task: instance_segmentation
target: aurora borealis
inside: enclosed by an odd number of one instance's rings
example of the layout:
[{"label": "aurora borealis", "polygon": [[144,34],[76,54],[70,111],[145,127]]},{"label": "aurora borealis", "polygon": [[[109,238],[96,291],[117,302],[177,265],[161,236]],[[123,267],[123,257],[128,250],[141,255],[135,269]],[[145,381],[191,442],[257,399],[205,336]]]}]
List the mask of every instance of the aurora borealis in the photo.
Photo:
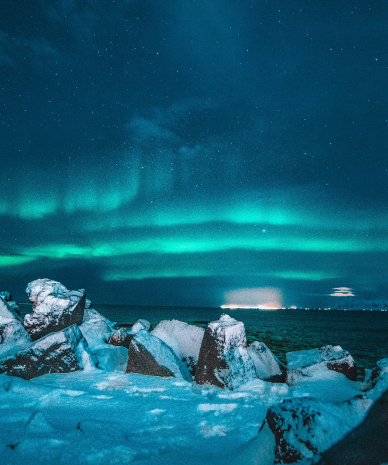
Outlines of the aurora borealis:
[{"label": "aurora borealis", "polygon": [[68,288],[85,288],[92,302],[127,304],[220,306],[239,290],[248,290],[260,300],[270,288],[286,306],[324,307],[334,302],[333,289],[346,288],[362,298],[388,298],[388,91],[388,2],[335,2],[199,0],[134,1],[70,0],[2,0],[0,7],[1,152],[0,189],[0,290],[9,290],[17,300],[25,301],[24,288],[30,280],[46,277],[63,282]]}]

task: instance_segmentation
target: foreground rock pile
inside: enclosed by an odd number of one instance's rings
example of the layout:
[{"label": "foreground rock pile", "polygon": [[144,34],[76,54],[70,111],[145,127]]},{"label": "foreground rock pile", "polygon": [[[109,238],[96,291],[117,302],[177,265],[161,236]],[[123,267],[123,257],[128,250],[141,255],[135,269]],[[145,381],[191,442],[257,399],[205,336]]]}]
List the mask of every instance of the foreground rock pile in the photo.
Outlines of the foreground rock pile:
[{"label": "foreground rock pile", "polygon": [[[388,461],[388,420],[388,359],[381,360],[373,370],[367,370],[364,382],[357,382],[357,369],[352,356],[339,346],[327,346],[315,349],[288,353],[285,367],[263,342],[255,341],[248,346],[243,323],[225,314],[204,329],[176,320],[162,320],[152,331],[149,321],[140,319],[129,329],[123,328],[105,318],[93,309],[83,290],[68,291],[61,283],[47,279],[39,279],[28,284],[26,292],[33,305],[32,312],[22,318],[16,304],[8,292],[0,292],[0,373],[29,380],[50,373],[66,373],[81,370],[107,370],[161,377],[173,377],[204,386],[210,385],[236,392],[248,386],[258,386],[281,382],[288,389],[302,385],[316,393],[317,386],[327,392],[325,402],[309,396],[287,398],[281,403],[269,406],[264,422],[250,448],[262,447],[262,443],[273,444],[269,461],[256,463],[297,463],[348,464],[377,464],[384,460]],[[373,435],[374,440],[366,442],[365,435]],[[348,450],[359,451],[349,455]],[[354,429],[354,434],[345,435]]]}]

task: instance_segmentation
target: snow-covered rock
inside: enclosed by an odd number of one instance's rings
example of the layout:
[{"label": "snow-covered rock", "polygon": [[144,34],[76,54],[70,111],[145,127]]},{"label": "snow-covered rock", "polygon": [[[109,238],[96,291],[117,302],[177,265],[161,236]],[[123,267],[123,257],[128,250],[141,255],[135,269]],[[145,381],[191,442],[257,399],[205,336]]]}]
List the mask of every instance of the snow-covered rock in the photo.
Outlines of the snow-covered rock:
[{"label": "snow-covered rock", "polygon": [[188,381],[192,380],[191,376],[185,364],[177,357],[172,349],[160,339],[152,335],[147,331],[143,329],[136,333],[130,343],[128,351],[128,360],[126,373],[136,373],[145,375],[166,377],[173,376],[177,378],[182,378]]},{"label": "snow-covered rock", "polygon": [[30,337],[23,326],[20,316],[14,311],[12,307],[9,307],[8,302],[5,302],[0,296],[0,356],[15,347],[21,348],[31,343]]},{"label": "snow-covered rock", "polygon": [[199,355],[195,376],[195,382],[201,385],[207,383],[223,388],[232,389],[236,389],[241,385],[257,377],[254,365],[246,347],[246,338],[244,324],[235,320],[228,315],[224,314],[218,320],[210,323],[205,331]]},{"label": "snow-covered rock", "polygon": [[33,341],[38,339],[52,332],[59,331],[74,324],[81,325],[83,320],[85,304],[85,290],[80,290],[70,291],[60,283],[44,278],[46,279],[38,279],[28,284],[26,292],[30,301],[33,302],[33,313],[25,315],[24,322],[24,326]]},{"label": "snow-covered rock", "polygon": [[42,338],[26,347],[16,351],[12,350],[0,357],[0,373],[4,373],[8,375],[20,377],[27,380],[49,373],[65,373],[83,369],[89,369],[96,366],[97,360],[90,351],[86,341],[77,325],[73,325],[58,332],[52,333]]},{"label": "snow-covered rock", "polygon": [[258,378],[270,382],[285,382],[286,370],[284,366],[271,351],[263,342],[254,341],[249,346],[247,350],[254,364],[256,372]]},{"label": "snow-covered rock", "polygon": [[18,315],[20,316],[20,311],[18,306],[16,302],[12,300],[12,296],[10,292],[5,291],[1,291],[3,292],[0,292],[0,299],[1,299],[5,302],[6,302],[9,308]]},{"label": "snow-covered rock", "polygon": [[286,353],[287,365],[287,383],[290,385],[296,384],[301,378],[308,376],[313,376],[322,370],[332,370],[344,374],[349,379],[353,381],[357,381],[357,367],[351,355],[339,346],[333,346],[329,345],[317,349],[305,350]]},{"label": "snow-covered rock", "polygon": [[205,330],[202,328],[177,320],[162,320],[151,333],[153,335],[160,339],[173,349],[178,358],[184,362],[193,376],[195,375],[195,368],[197,364],[200,350]]},{"label": "snow-covered rock", "polygon": [[376,367],[371,370],[366,368],[365,372],[364,389],[366,390],[370,389],[375,388],[378,383],[382,383],[384,381],[388,381],[388,358],[380,360],[376,363]]},{"label": "snow-covered rock", "polygon": [[93,309],[89,300],[86,300],[84,315],[82,324],[79,326],[91,350],[93,351],[100,347],[104,347],[117,328],[117,324],[112,322]]},{"label": "snow-covered rock", "polygon": [[129,334],[134,334],[143,329],[147,331],[149,331],[149,330],[151,326],[150,322],[144,319],[140,319],[135,322],[135,323],[131,328],[129,332]]},{"label": "snow-covered rock", "polygon": [[384,463],[388,463],[388,389],[382,395],[371,407],[362,423],[355,428],[323,454],[320,460],[318,461],[319,465],[366,465],[379,465]]},{"label": "snow-covered rock", "polygon": [[275,459],[274,463],[287,464],[295,463],[302,460],[312,459],[316,454],[321,453],[330,447],[349,431],[362,421],[372,401],[364,396],[360,395],[349,400],[338,403],[325,403],[309,397],[287,399],[280,403],[269,408],[265,420],[275,436]]},{"label": "snow-covered rock", "polygon": [[143,319],[139,319],[131,328],[130,330],[124,327],[119,328],[114,331],[107,342],[111,345],[124,347],[128,349],[131,341],[136,333],[142,330],[148,331],[151,325],[148,321]]},{"label": "snow-covered rock", "polygon": [[107,342],[109,344],[115,346],[120,346],[128,349],[131,341],[133,339],[134,335],[129,333],[126,328],[122,327],[117,329],[116,329],[109,338]]}]

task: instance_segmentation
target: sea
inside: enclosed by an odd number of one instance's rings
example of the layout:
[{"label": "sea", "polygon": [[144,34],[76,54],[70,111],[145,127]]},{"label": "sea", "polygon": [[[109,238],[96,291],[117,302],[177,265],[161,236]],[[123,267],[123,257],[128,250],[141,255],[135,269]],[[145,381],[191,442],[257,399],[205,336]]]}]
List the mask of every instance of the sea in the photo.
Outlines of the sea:
[{"label": "sea", "polygon": [[[124,327],[130,327],[139,319],[147,319],[154,328],[160,321],[175,319],[205,328],[209,322],[217,320],[224,312],[244,324],[248,342],[257,341],[264,342],[278,358],[285,364],[287,352],[317,348],[327,345],[338,345],[349,352],[356,362],[359,380],[363,380],[366,368],[371,369],[375,367],[377,361],[388,357],[388,312],[384,311],[305,310],[297,309],[262,310],[254,309],[225,309],[210,307],[179,307],[93,304],[93,308],[110,320],[115,322]],[[20,306],[22,313],[27,313],[32,308],[30,303],[29,308],[24,305]]]}]

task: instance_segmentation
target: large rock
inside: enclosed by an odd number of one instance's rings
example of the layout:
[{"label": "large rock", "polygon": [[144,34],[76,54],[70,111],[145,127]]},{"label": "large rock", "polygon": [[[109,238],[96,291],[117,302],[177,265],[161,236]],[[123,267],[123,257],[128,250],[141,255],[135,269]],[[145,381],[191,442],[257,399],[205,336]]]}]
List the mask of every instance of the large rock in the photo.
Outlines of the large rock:
[{"label": "large rock", "polygon": [[182,378],[191,382],[191,376],[185,364],[179,360],[171,348],[158,338],[152,335],[144,329],[137,332],[134,336],[129,346],[128,353],[127,373],[135,373],[152,376],[168,377],[173,376],[178,378]]},{"label": "large rock", "polygon": [[339,346],[333,346],[329,345],[317,349],[305,350],[287,353],[287,383],[290,385],[296,384],[301,378],[313,376],[318,372],[324,370],[332,370],[344,374],[350,380],[357,381],[357,367],[351,355]]},{"label": "large rock", "polygon": [[21,348],[31,343],[30,337],[24,328],[19,315],[0,297],[0,355],[5,353],[17,347]]},{"label": "large rock", "polygon": [[211,322],[206,328],[201,347],[195,375],[195,382],[201,385],[208,383],[222,388],[235,389],[241,385],[257,377],[253,362],[246,348],[246,338],[244,324],[225,314],[217,321]]},{"label": "large rock", "polygon": [[148,331],[151,325],[148,321],[143,319],[139,319],[132,327],[129,331],[123,327],[117,329],[112,334],[108,340],[107,343],[111,345],[122,347],[129,348],[130,343],[137,332],[141,330],[145,330]]},{"label": "large rock", "polygon": [[363,422],[323,454],[318,465],[379,465],[384,463],[388,463],[388,390],[386,390],[370,409]]},{"label": "large rock", "polygon": [[0,373],[4,373],[11,376],[16,376],[28,380],[49,373],[65,373],[94,367],[97,363],[97,359],[91,354],[86,341],[77,325],[73,325],[60,331],[48,335],[20,350],[8,352],[5,356],[0,357]]},{"label": "large rock", "polygon": [[193,376],[195,375],[195,370],[198,360],[200,350],[205,330],[202,328],[183,322],[176,320],[162,320],[151,333],[153,335],[160,339],[173,349],[178,358],[184,362]]},{"label": "large rock", "polygon": [[377,384],[382,382],[388,379],[388,358],[380,360],[376,363],[376,367],[371,370],[367,368],[365,371],[364,390],[368,390],[374,388]]},{"label": "large rock", "polygon": [[47,279],[39,279],[27,284],[26,292],[30,301],[33,302],[33,313],[25,316],[24,321],[24,325],[32,340],[34,341],[52,332],[60,331],[74,324],[81,325],[83,320],[85,304],[85,290],[80,290],[70,291],[64,286],[61,283]]},{"label": "large rock", "polygon": [[286,376],[286,369],[284,366],[271,351],[263,342],[254,341],[250,345],[247,350],[254,364],[256,372],[258,378],[270,382],[277,382],[284,383]]},{"label": "large rock", "polygon": [[9,308],[18,315],[20,316],[20,311],[18,306],[16,302],[12,300],[12,294],[6,291],[2,291],[1,293],[0,291],[0,299],[1,299],[5,302],[6,302]]},{"label": "large rock", "polygon": [[[340,439],[363,419],[372,402],[364,396],[360,395],[350,400],[338,403],[331,403],[321,402],[313,398],[294,398],[286,400],[269,408],[265,419],[275,438],[275,459],[274,464],[290,464],[305,460],[313,459],[316,454],[323,452]],[[337,461],[338,465],[343,463]]]},{"label": "large rock", "polygon": [[117,323],[114,323],[109,320],[92,308],[91,302],[87,299],[86,300],[84,315],[82,324],[79,326],[82,332],[87,341],[89,346],[92,351],[96,350],[105,346],[114,332],[116,331],[118,327]]}]

